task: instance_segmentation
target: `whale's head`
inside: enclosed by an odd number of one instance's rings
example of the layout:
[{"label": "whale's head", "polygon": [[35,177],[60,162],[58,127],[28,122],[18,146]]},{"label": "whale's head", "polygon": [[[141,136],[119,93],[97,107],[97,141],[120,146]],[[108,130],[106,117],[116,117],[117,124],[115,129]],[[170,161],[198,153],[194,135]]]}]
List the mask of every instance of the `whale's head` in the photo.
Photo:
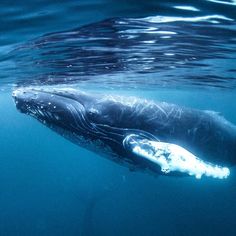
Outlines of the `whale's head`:
[{"label": "whale's head", "polygon": [[46,89],[21,88],[16,90],[12,93],[17,109],[21,112],[27,114],[35,118],[50,127],[59,127],[62,129],[75,130],[80,128],[82,133],[82,127],[86,128],[86,113],[85,104],[89,98],[85,94],[81,93],[77,93],[76,95],[70,91]]},{"label": "whale's head", "polygon": [[13,91],[13,96],[17,109],[21,112],[29,115],[49,126],[59,126],[71,130],[78,130],[82,133],[87,132],[95,125],[99,127],[107,127],[107,126],[119,128],[129,128],[127,120],[132,112],[133,106],[128,106],[120,101],[114,100],[118,98],[107,96],[103,96],[100,94],[87,93],[77,90],[68,88],[64,89],[40,88],[20,88]]},{"label": "whale's head", "polygon": [[[55,131],[79,145],[84,146],[89,149],[94,149],[88,146],[96,147],[94,144],[101,146],[105,150],[112,149],[112,153],[120,155],[127,155],[127,151],[125,146],[123,143],[124,138],[131,132],[133,134],[138,133],[142,136],[147,136],[150,134],[136,130],[129,126],[127,120],[129,119],[131,106],[122,105],[122,103],[112,102],[112,98],[94,94],[89,94],[73,89],[64,89],[20,88],[13,91],[13,96],[17,109],[21,112],[33,117]],[[124,124],[126,121],[126,127]]]}]

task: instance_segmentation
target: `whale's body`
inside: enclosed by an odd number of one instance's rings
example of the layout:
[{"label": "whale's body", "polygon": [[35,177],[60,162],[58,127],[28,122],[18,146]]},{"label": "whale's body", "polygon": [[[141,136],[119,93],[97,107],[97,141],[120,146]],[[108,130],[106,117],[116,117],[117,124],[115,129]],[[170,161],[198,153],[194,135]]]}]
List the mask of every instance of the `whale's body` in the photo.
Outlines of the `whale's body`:
[{"label": "whale's body", "polygon": [[[197,110],[163,102],[157,102],[149,101],[132,97],[124,97],[115,95],[89,94],[79,91],[71,89],[42,89],[22,88],[13,92],[17,108],[22,112],[31,115],[55,131],[79,145],[92,150],[103,154],[110,159],[124,165],[128,165],[132,169],[148,170],[154,173],[170,175],[187,174],[199,176],[204,175],[216,177],[224,177],[228,176],[228,171],[221,166],[226,165],[231,166],[236,164],[236,127],[222,117],[213,112]],[[223,169],[220,176],[216,176]],[[205,169],[199,172],[200,168]]]}]

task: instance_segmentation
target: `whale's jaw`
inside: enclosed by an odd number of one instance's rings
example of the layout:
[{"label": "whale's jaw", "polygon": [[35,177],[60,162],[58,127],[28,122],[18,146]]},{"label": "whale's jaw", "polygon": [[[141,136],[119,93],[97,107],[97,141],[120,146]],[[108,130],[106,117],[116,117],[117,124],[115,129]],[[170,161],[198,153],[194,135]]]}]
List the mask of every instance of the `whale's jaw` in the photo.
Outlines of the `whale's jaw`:
[{"label": "whale's jaw", "polygon": [[[80,100],[86,103],[86,98],[84,101],[78,96],[77,96],[75,100],[74,94],[68,91],[59,90],[53,89],[49,90],[34,88],[20,88],[13,91],[12,95],[14,99],[17,108],[20,112],[31,116],[50,128],[56,131],[61,135],[66,137],[72,140],[76,139],[78,140],[83,140],[90,139],[89,133],[94,138],[92,134],[93,126],[86,118],[86,113],[85,108],[83,104]],[[83,93],[77,95],[82,95],[83,97]]]}]

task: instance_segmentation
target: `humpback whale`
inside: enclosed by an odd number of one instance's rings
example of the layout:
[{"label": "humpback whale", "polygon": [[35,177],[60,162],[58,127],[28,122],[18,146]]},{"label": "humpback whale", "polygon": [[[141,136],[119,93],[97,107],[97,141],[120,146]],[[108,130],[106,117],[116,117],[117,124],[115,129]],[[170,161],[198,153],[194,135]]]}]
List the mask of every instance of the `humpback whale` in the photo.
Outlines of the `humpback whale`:
[{"label": "humpback whale", "polygon": [[236,126],[231,123],[213,111],[205,111],[162,102],[150,101],[135,97],[128,97],[111,94],[95,94],[69,88],[23,88],[13,90],[13,97],[18,110],[35,118],[51,129],[78,145],[100,154],[115,162],[128,167],[132,170],[138,170],[151,173],[155,175],[180,176],[194,176],[198,178],[205,176],[222,179],[228,177],[230,173],[230,167],[236,164]]}]

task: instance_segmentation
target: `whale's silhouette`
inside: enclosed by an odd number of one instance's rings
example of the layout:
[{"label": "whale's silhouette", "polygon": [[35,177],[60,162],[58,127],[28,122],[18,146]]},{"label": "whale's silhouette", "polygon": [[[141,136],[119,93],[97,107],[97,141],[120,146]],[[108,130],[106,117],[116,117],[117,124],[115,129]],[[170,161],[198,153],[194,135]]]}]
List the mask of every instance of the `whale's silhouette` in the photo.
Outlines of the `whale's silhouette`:
[{"label": "whale's silhouette", "polygon": [[222,117],[215,113],[210,111],[203,111],[163,102],[157,102],[149,101],[133,97],[124,97],[116,95],[98,94],[91,94],[72,89],[21,88],[14,91],[13,94],[18,110],[32,116],[71,141],[79,145],[99,153],[120,164],[128,166],[131,170],[142,170],[157,174],[172,175],[193,175],[199,178],[203,175],[221,178],[226,178],[229,174],[229,169],[223,166],[227,165],[231,166],[236,163],[236,127]]}]

